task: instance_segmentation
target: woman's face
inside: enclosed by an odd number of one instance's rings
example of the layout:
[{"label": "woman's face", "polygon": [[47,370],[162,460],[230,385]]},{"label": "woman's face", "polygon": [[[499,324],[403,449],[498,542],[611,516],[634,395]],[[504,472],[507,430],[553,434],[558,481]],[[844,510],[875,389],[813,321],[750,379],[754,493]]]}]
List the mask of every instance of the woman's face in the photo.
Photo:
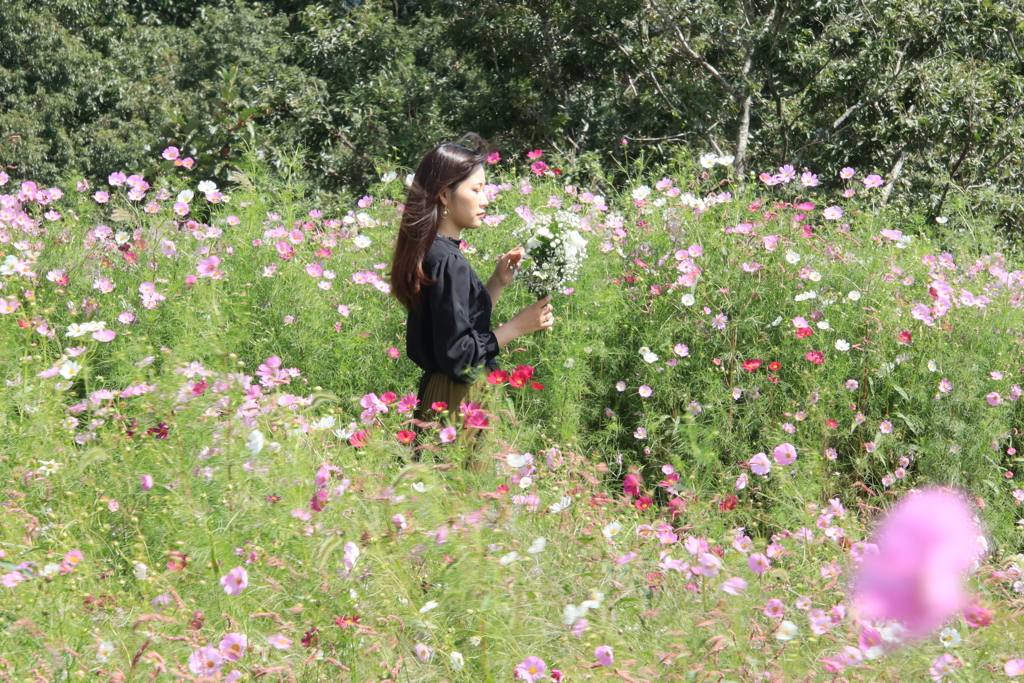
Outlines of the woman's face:
[{"label": "woman's face", "polygon": [[480,227],[485,214],[485,207],[489,204],[484,188],[486,181],[485,171],[482,166],[477,166],[469,176],[456,186],[446,189],[447,197],[448,218],[457,229],[471,229]]}]

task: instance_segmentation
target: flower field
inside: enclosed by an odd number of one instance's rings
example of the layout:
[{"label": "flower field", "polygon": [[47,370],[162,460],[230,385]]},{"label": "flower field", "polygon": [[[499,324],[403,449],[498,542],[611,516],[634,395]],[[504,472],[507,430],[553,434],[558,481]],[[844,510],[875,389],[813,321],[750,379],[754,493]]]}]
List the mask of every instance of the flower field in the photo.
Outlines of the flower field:
[{"label": "flower field", "polygon": [[[510,161],[491,155],[488,216],[479,231],[463,233],[463,252],[485,280],[496,259],[558,210],[588,243],[574,280],[554,295],[555,327],[504,350],[480,403],[448,407],[416,442],[411,421],[419,370],[405,357],[404,310],[388,295],[387,266],[405,191],[405,170],[389,169],[359,198],[315,196],[249,158],[229,189],[192,175],[191,162],[172,147],[162,153],[166,171],[146,179],[115,171],[101,188],[76,179],[52,189],[0,171],[0,469],[4,482],[0,535],[0,677],[5,681],[128,680],[447,681],[988,681],[1024,674],[1024,565],[1018,473],[1024,375],[1024,265],[1014,248],[957,215],[930,225],[883,207],[881,178],[870,169],[833,169],[828,179],[785,166],[740,186],[729,178],[730,160],[711,155],[662,173],[640,171],[624,186],[577,187],[573,171],[539,150]],[[851,593],[855,577],[887,556],[875,533],[881,515],[899,501],[930,500],[937,486],[962,491],[976,520],[960,520],[943,504],[923,516],[960,532],[961,551],[920,570],[920,595],[953,595],[949,566],[971,566],[963,600],[933,628],[866,617]],[[537,298],[514,283],[496,305],[495,325]],[[476,451],[458,436],[467,425],[488,430]]]}]

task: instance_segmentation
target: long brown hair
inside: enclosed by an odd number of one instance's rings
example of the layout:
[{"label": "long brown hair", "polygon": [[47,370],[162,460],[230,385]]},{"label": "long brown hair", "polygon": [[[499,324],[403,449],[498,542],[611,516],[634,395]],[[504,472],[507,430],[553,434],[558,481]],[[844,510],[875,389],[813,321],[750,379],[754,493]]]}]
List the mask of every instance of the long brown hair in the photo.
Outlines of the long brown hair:
[{"label": "long brown hair", "polygon": [[390,270],[391,292],[409,312],[419,305],[423,287],[434,282],[427,277],[423,269],[423,262],[437,235],[442,205],[439,197],[445,188],[456,186],[487,160],[487,145],[480,136],[470,133],[455,143],[443,143],[436,146],[422,159],[416,170],[404,207]]}]

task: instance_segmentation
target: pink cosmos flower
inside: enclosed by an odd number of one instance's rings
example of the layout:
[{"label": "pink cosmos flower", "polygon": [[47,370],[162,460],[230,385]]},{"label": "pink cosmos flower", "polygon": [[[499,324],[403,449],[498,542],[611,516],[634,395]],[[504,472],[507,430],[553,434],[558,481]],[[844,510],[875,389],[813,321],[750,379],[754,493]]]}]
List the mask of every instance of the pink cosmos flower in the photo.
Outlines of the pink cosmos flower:
[{"label": "pink cosmos flower", "polygon": [[23,574],[17,571],[13,571],[0,576],[0,584],[8,588],[14,588],[21,582],[25,580],[25,578]]},{"label": "pink cosmos flower", "polygon": [[147,491],[151,489],[154,485],[154,478],[150,475],[142,475],[140,481],[142,490]]},{"label": "pink cosmos flower", "polygon": [[863,181],[864,186],[869,189],[877,188],[884,184],[883,180],[880,175],[874,174],[869,174]]},{"label": "pink cosmos flower", "polygon": [[855,580],[854,599],[860,608],[863,618],[876,621],[892,619],[902,622],[913,638],[926,635],[963,607],[966,600],[963,590],[964,576],[976,556],[979,532],[970,509],[960,495],[943,490],[928,490],[905,498],[889,512],[874,536],[878,552],[864,557]]},{"label": "pink cosmos flower", "polygon": [[855,169],[848,167],[844,167],[839,174],[842,179],[848,179],[853,178],[855,174]]},{"label": "pink cosmos flower", "polygon": [[499,152],[494,152],[488,155],[487,160],[488,164],[494,164],[498,163],[501,159]]},{"label": "pink cosmos flower", "polygon": [[109,342],[113,340],[117,335],[115,331],[109,330],[101,330],[91,334],[92,338],[98,341],[103,342]]},{"label": "pink cosmos flower", "polygon": [[969,627],[974,628],[978,628],[990,625],[992,623],[993,615],[989,609],[977,604],[973,604],[963,610],[963,616]]},{"label": "pink cosmos flower", "polygon": [[226,593],[231,596],[239,596],[248,585],[249,578],[246,569],[240,566],[234,568],[226,575],[220,579],[220,583],[224,588]]},{"label": "pink cosmos flower", "polygon": [[387,350],[387,354],[393,359],[398,359],[400,356],[400,350],[396,347],[391,347]]},{"label": "pink cosmos flower", "polygon": [[281,633],[275,633],[267,639],[269,644],[276,649],[283,650],[290,649],[293,642],[291,638]]},{"label": "pink cosmos flower", "polygon": [[766,454],[762,452],[757,454],[750,459],[749,464],[751,471],[759,475],[765,475],[769,473],[771,469],[771,463]]},{"label": "pink cosmos flower", "polygon": [[614,653],[612,647],[604,645],[596,647],[595,652],[595,656],[601,665],[607,667],[611,666],[614,662]]},{"label": "pink cosmos flower", "polygon": [[162,157],[166,160],[173,161],[179,157],[179,148],[172,146],[165,149],[162,153]]},{"label": "pink cosmos flower", "polygon": [[781,618],[785,613],[784,603],[780,599],[773,598],[768,601],[763,609],[763,613],[770,618]]},{"label": "pink cosmos flower", "polygon": [[1004,671],[1008,676],[1013,677],[1024,675],[1024,659],[1014,659],[1006,662],[1004,666]]},{"label": "pink cosmos flower", "polygon": [[1000,394],[996,392],[991,392],[985,397],[989,405],[994,407],[1000,405],[1002,401]]},{"label": "pink cosmos flower", "polygon": [[805,354],[805,358],[809,361],[815,364],[824,364],[824,357],[823,353],[819,350],[813,350]]},{"label": "pink cosmos flower", "polygon": [[109,194],[105,191],[97,191],[93,196],[94,200],[98,203],[106,203],[109,199]]},{"label": "pink cosmos flower", "polygon": [[535,656],[531,656],[526,658],[519,664],[515,667],[514,672],[515,677],[528,683],[535,683],[546,676],[546,663],[541,659]]},{"label": "pink cosmos flower", "polygon": [[748,559],[748,565],[751,571],[760,576],[764,574],[767,571],[771,564],[770,560],[763,554],[759,553],[752,553]]},{"label": "pink cosmos flower", "polygon": [[823,212],[823,217],[828,220],[837,220],[843,217],[843,209],[837,206],[827,207]]},{"label": "pink cosmos flower", "polygon": [[219,650],[224,659],[231,661],[238,661],[244,655],[248,645],[247,638],[244,634],[238,633],[227,633],[219,644]]},{"label": "pink cosmos flower", "polygon": [[201,647],[193,652],[188,661],[190,671],[198,675],[207,676],[213,676],[219,671],[223,663],[223,659],[221,655],[215,648],[209,647]]},{"label": "pink cosmos flower", "polygon": [[457,430],[452,426],[448,426],[441,430],[439,437],[442,443],[449,443],[454,441],[457,435]]},{"label": "pink cosmos flower", "polygon": [[540,157],[543,155],[543,151],[541,149],[537,149],[527,153],[526,155],[528,159],[535,159]]},{"label": "pink cosmos flower", "polygon": [[541,161],[535,161],[531,166],[531,172],[536,175],[542,175],[548,170],[548,166],[545,162]]},{"label": "pink cosmos flower", "polygon": [[774,449],[773,454],[775,462],[781,465],[788,465],[793,463],[797,456],[797,452],[794,446],[788,443],[782,443]]},{"label": "pink cosmos flower", "polygon": [[185,202],[177,202],[173,205],[172,209],[176,215],[183,217],[189,214],[189,205]]}]

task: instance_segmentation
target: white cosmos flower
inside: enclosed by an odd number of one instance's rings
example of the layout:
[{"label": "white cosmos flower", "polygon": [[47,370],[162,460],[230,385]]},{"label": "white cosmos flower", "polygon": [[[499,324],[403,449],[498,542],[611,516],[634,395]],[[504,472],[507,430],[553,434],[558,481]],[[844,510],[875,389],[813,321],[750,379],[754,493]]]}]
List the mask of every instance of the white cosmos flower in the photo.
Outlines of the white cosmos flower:
[{"label": "white cosmos flower", "polygon": [[647,198],[651,193],[651,188],[645,185],[642,185],[632,191],[632,198],[635,200],[642,200]]},{"label": "white cosmos flower", "polygon": [[573,501],[571,497],[563,494],[559,502],[554,503],[548,508],[551,513],[556,514],[561,512],[570,507]]},{"label": "white cosmos flower", "polygon": [[59,373],[62,378],[69,380],[73,378],[79,374],[83,368],[80,364],[72,360],[68,360],[60,366]]},{"label": "white cosmos flower", "polygon": [[838,339],[835,343],[835,347],[838,351],[845,352],[850,349],[850,344],[844,339]]},{"label": "white cosmos flower", "polygon": [[216,183],[210,180],[205,180],[198,183],[198,189],[201,193],[206,194],[217,191],[217,187]]},{"label": "white cosmos flower", "polygon": [[941,643],[947,648],[959,646],[962,641],[962,638],[957,629],[951,627],[947,627],[940,632],[939,637]]},{"label": "white cosmos flower", "polygon": [[464,658],[462,654],[456,651],[452,651],[449,656],[452,666],[456,671],[461,670],[464,666]]},{"label": "white cosmos flower", "polygon": [[263,449],[266,444],[265,438],[262,432],[258,430],[253,430],[249,435],[245,447],[254,455],[258,454]]},{"label": "white cosmos flower", "polygon": [[788,620],[784,620],[779,626],[776,632],[775,637],[779,640],[786,641],[794,639],[799,634],[799,629],[796,624]]},{"label": "white cosmos flower", "polygon": [[860,300],[861,296],[860,292],[856,290],[852,290],[847,294],[847,298],[851,301],[857,302],[856,301]]},{"label": "white cosmos flower", "polygon": [[435,608],[439,605],[438,601],[431,600],[426,603],[420,608],[419,613],[424,614],[430,611]]},{"label": "white cosmos flower", "polygon": [[505,555],[500,558],[499,563],[503,566],[507,566],[518,559],[518,553],[514,551]]},{"label": "white cosmos flower", "polygon": [[716,154],[712,153],[704,153],[699,159],[700,165],[704,168],[710,168],[714,166],[718,158]]},{"label": "white cosmos flower", "polygon": [[622,528],[620,522],[615,521],[608,524],[602,529],[602,533],[608,541],[613,541],[614,537],[620,533]]},{"label": "white cosmos flower", "polygon": [[927,366],[928,370],[932,372],[936,372],[938,368],[935,360],[929,360]]},{"label": "white cosmos flower", "polygon": [[358,235],[353,242],[356,247],[361,249],[369,247],[373,241],[367,236],[363,235]]},{"label": "white cosmos flower", "polygon": [[820,321],[817,323],[817,327],[822,330],[826,330],[830,329],[830,324],[826,321]]},{"label": "white cosmos flower", "polygon": [[688,307],[694,305],[695,301],[695,297],[690,293],[682,294],[681,301],[682,304]]},{"label": "white cosmos flower", "polygon": [[412,172],[405,177],[405,178],[404,182],[406,186],[407,187],[411,187],[413,183],[415,176]]},{"label": "white cosmos flower", "polygon": [[187,203],[194,197],[194,193],[190,190],[185,190],[180,191],[176,198],[178,202],[183,202]]},{"label": "white cosmos flower", "polygon": [[391,182],[397,179],[397,173],[394,171],[390,171],[381,176],[381,181],[386,184]]},{"label": "white cosmos flower", "polygon": [[534,540],[527,552],[531,554],[538,554],[544,551],[546,547],[546,539],[542,537],[538,537],[538,538]]},{"label": "white cosmos flower", "polygon": [[791,250],[788,250],[785,255],[785,260],[791,264],[796,264],[801,260],[801,256],[797,253]]}]

